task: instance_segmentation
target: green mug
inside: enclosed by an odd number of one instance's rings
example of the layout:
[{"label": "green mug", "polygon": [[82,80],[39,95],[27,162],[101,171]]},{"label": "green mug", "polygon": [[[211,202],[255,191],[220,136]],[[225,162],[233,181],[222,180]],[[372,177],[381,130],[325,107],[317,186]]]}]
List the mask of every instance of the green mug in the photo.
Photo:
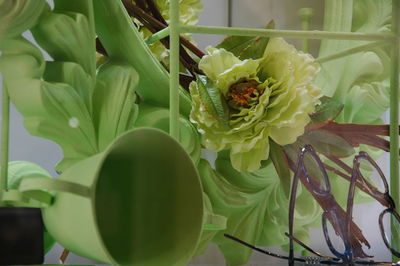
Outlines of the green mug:
[{"label": "green mug", "polygon": [[225,225],[225,218],[204,212],[202,188],[198,172],[191,159],[178,142],[160,130],[148,128],[138,128],[123,135],[113,142],[104,152],[84,160],[69,168],[57,179],[35,177],[22,180],[18,191],[8,191],[5,195],[4,201],[10,203],[21,201],[39,202],[43,208],[43,216],[46,227],[52,236],[67,249],[79,255],[92,259],[116,265],[186,265],[191,258],[198,244],[203,227],[215,226],[222,229]]}]

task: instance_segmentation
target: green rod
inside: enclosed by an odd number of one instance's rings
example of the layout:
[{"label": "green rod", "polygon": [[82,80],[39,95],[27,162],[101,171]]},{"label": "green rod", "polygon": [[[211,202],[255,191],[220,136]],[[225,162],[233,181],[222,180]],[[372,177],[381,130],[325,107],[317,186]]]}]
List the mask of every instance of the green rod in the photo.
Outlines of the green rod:
[{"label": "green rod", "polygon": [[2,205],[2,198],[3,194],[7,189],[8,168],[9,150],[9,138],[10,116],[10,104],[9,95],[6,87],[3,81],[2,98],[2,121],[1,144],[1,163],[0,186],[0,205]]},{"label": "green rod", "polygon": [[329,55],[317,58],[316,61],[320,63],[325,63],[325,62],[341,58],[347,56],[364,51],[379,47],[390,45],[391,44],[386,41],[374,41],[376,42],[372,42],[354,47]]},{"label": "green rod", "polygon": [[170,3],[170,42],[170,122],[169,126],[170,130],[170,135],[179,141],[179,26],[179,0],[171,0]]},{"label": "green rod", "polygon": [[[302,29],[304,31],[309,31],[310,29],[310,27],[311,21],[314,15],[314,10],[311,8],[301,8],[298,13],[299,16],[301,21]],[[308,53],[309,51],[309,39],[303,39],[302,44],[302,51]]]},{"label": "green rod", "polygon": [[228,15],[227,13],[228,21],[228,27],[232,27],[233,25],[233,5],[232,0],[228,0],[227,3],[227,7]]},{"label": "green rod", "polygon": [[395,41],[399,39],[399,37],[390,33],[363,33],[345,32],[341,32],[311,31],[285,30],[262,29],[242,28],[214,27],[209,26],[187,25],[180,25],[180,33],[208,34],[228,35],[247,36],[256,36],[277,37],[281,37],[303,39],[326,39],[349,40],[357,40],[376,41],[378,40]]},{"label": "green rod", "polygon": [[146,39],[146,43],[148,44],[152,44],[170,35],[170,29],[171,28],[167,27],[155,33]]},{"label": "green rod", "polygon": [[[393,42],[391,56],[392,61],[391,70],[391,80],[390,103],[390,192],[396,205],[400,207],[400,191],[399,168],[399,100],[399,70],[400,44],[399,40],[394,43]],[[399,18],[400,7],[399,0],[392,0],[392,33],[397,36],[400,36],[399,22],[400,16]],[[396,221],[392,217],[391,222],[391,226],[392,232],[391,237],[392,247],[397,250],[399,250],[400,244],[400,238],[399,234],[396,234]]]}]

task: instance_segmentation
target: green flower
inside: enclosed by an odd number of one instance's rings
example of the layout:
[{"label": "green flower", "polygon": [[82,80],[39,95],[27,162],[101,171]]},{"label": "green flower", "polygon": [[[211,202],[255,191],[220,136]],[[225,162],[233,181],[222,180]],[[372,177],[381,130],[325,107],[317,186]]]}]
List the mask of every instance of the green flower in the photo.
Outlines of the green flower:
[{"label": "green flower", "polygon": [[[180,16],[180,22],[185,25],[194,25],[198,23],[198,14],[202,11],[203,7],[201,0],[179,0]],[[168,23],[170,18],[169,15],[170,0],[155,0],[155,4],[159,9],[161,14]]]},{"label": "green flower", "polygon": [[[240,171],[254,171],[260,168],[261,161],[268,159],[270,138],[280,145],[291,144],[304,133],[305,127],[310,121],[309,113],[313,113],[321,95],[321,89],[311,83],[320,68],[311,56],[300,52],[280,38],[273,38],[269,42],[262,58],[255,60],[251,59],[241,60],[231,53],[223,49],[209,48],[207,55],[202,58],[199,64],[200,69],[207,75],[207,91],[212,93],[211,84],[218,93],[222,103],[220,107],[213,105],[212,109],[203,94],[198,82],[192,82],[190,88],[193,104],[191,115],[191,119],[197,126],[203,137],[203,145],[208,149],[216,151],[230,149],[230,156],[233,167]],[[222,108],[226,114],[227,118],[224,122],[220,115]],[[215,103],[215,94],[210,99]]]},{"label": "green flower", "polygon": [[[199,13],[203,10],[203,6],[200,0],[179,0],[180,14],[180,23],[183,25],[194,25],[198,23],[199,17]],[[157,57],[161,61],[168,64],[168,59],[169,53],[167,49],[163,45],[160,41],[150,45],[151,50]],[[154,0],[155,4],[163,17],[169,25],[170,20],[169,13],[170,0]],[[149,38],[152,34],[146,27],[142,27],[141,23],[135,20],[135,22],[140,26],[140,32],[144,38]],[[193,40],[189,34],[183,34],[182,36],[191,41]]]}]

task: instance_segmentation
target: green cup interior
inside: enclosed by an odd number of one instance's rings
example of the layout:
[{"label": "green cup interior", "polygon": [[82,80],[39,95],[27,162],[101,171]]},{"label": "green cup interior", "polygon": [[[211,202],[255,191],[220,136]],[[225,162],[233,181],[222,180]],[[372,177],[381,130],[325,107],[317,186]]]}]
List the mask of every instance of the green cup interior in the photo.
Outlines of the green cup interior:
[{"label": "green cup interior", "polygon": [[168,135],[158,130],[150,129],[137,129],[118,139],[110,148],[100,168],[97,182],[95,186],[95,206],[96,220],[100,236],[106,249],[115,262],[122,265],[167,265],[186,264],[197,245],[201,233],[203,210],[202,190],[197,171],[190,158],[180,145]]}]

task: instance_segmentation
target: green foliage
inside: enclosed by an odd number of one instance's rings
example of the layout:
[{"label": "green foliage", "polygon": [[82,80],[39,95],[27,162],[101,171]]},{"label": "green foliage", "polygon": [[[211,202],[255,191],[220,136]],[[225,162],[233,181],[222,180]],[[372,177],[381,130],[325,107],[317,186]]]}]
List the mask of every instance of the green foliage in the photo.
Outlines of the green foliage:
[{"label": "green foliage", "polygon": [[305,133],[303,136],[299,137],[298,142],[303,144],[301,145],[309,144],[314,147],[315,150],[320,153],[337,157],[347,157],[353,155],[355,152],[354,148],[347,142],[342,138],[336,135],[327,132],[323,130],[315,130]]},{"label": "green foliage", "polygon": [[[216,48],[222,48],[232,53],[240,59],[242,60],[249,59],[257,59],[261,58],[264,54],[265,49],[267,46],[270,38],[264,37],[240,36],[227,36],[221,43],[216,46]],[[275,29],[275,24],[272,19],[268,24],[266,28],[269,29]]]},{"label": "green foliage", "polygon": [[[389,49],[382,47],[375,47],[352,55],[326,62],[321,64],[321,71],[316,80],[316,84],[322,88],[325,95],[344,105],[342,112],[338,115],[335,121],[345,123],[370,124],[382,123],[381,117],[388,110],[390,99],[389,95],[390,87],[389,83],[390,69],[390,54]],[[390,31],[392,6],[390,0],[355,0],[351,1],[345,0],[326,0],[324,30],[331,31],[366,33],[386,33]],[[326,56],[367,43],[362,41],[334,40],[322,40],[319,56]],[[336,176],[332,174],[333,186],[332,192],[339,198],[343,198],[343,186],[347,186]],[[365,150],[376,159],[383,153],[363,144],[358,150]],[[365,177],[372,175],[370,169],[364,169],[363,173]],[[343,159],[348,165],[352,165],[352,157]]]},{"label": "green foliage", "polygon": [[277,174],[280,180],[280,183],[282,188],[285,193],[286,197],[289,198],[291,183],[291,174],[289,166],[284,149],[282,146],[280,146],[273,141],[271,139],[270,144],[270,158],[273,163],[274,166]]},{"label": "green foliage", "polygon": [[19,36],[21,34],[25,31],[33,27],[37,22],[43,11],[49,9],[47,3],[43,0],[28,1],[24,0],[0,0],[0,41],[3,40]]},{"label": "green foliage", "polygon": [[117,137],[128,130],[133,127],[138,114],[138,107],[135,103],[136,99],[135,90],[140,78],[134,68],[129,65],[116,63],[109,61],[101,66],[98,72],[96,86],[93,98],[94,113],[93,114],[95,127],[97,132],[99,149],[103,150]]},{"label": "green foliage", "polygon": [[242,60],[247,59],[258,59],[262,57],[264,53],[266,47],[269,41],[269,38],[263,37],[259,37],[237,36],[229,36],[223,40],[220,44],[215,47],[218,48],[222,48],[232,53],[240,59]]},{"label": "green foliage", "polygon": [[205,76],[197,75],[197,83],[200,97],[208,112],[216,119],[220,122],[223,127],[229,128],[229,110],[227,105],[220,92],[212,80],[211,80]]},{"label": "green foliage", "polygon": [[[95,18],[96,31],[110,58],[128,63],[137,71],[140,77],[138,85],[136,89],[142,101],[146,103],[168,108],[169,106],[169,78],[168,74],[160,63],[153,55],[127,13],[121,1],[97,0],[93,1]],[[182,88],[179,88],[180,92],[180,111],[182,115],[189,116],[191,105],[190,95]]]},{"label": "green foliage", "polygon": [[[287,220],[289,202],[272,163],[254,172],[238,172],[233,168],[228,151],[219,152],[216,162],[216,170],[204,165],[199,169],[202,179],[204,190],[210,199],[215,213],[227,217],[227,229],[218,233],[214,240],[219,246],[229,265],[237,265],[246,264],[253,251],[247,247],[239,244],[227,238],[222,234],[227,233],[250,243],[261,246],[268,246],[285,245],[288,241],[284,234],[288,227],[288,218]],[[307,226],[311,224],[319,215],[319,206],[311,197],[308,192],[300,188],[298,192],[298,199],[296,208],[302,215],[296,216],[295,235],[304,241],[308,240]]]},{"label": "green foliage", "polygon": [[330,121],[334,121],[342,111],[344,107],[345,106],[341,103],[329,97],[325,96],[324,96],[320,98],[321,103],[320,104],[316,106],[316,109],[314,113],[310,116],[312,120],[311,124],[316,125],[328,122]]},{"label": "green foliage", "polygon": [[34,28],[32,32],[36,40],[41,47],[44,48],[55,61],[68,62],[74,62],[80,65],[85,71],[87,73],[93,77],[95,74],[95,34],[92,30],[87,17],[79,13],[75,13],[59,14],[51,12],[46,12],[41,18],[38,25]]},{"label": "green foliage", "polygon": [[226,50],[232,53],[236,56],[239,57],[242,51],[249,47],[250,45],[256,38],[249,36],[227,36],[221,43],[216,46],[216,48],[220,49],[221,48]]},{"label": "green foliage", "polygon": [[[25,126],[31,134],[49,139],[59,144],[63,150],[65,156],[56,169],[62,171],[78,161],[102,151],[114,139],[127,130],[133,127],[137,112],[135,88],[140,78],[133,67],[123,63],[111,61],[106,63],[96,74],[95,47],[95,37],[93,17],[93,9],[90,1],[82,1],[71,9],[64,2],[56,1],[55,12],[44,12],[37,20],[37,25],[31,30],[38,44],[47,51],[54,61],[46,62],[40,50],[35,46],[21,37],[10,38],[1,42],[0,47],[2,54],[0,61],[0,70],[4,77],[5,85],[9,91],[11,100],[24,117]],[[80,7],[83,13],[79,13]]]},{"label": "green foliage", "polygon": [[72,87],[79,96],[79,97],[85,104],[90,113],[92,109],[92,97],[91,97],[93,89],[93,78],[78,64],[74,62],[60,62],[56,61],[54,62],[46,62],[46,67],[45,71],[43,75],[44,80],[54,83],[63,83],[67,84]]},{"label": "green foliage", "polygon": [[[326,62],[322,64],[322,70],[317,78],[316,83],[322,88],[325,95],[331,97],[335,100],[344,104],[343,112],[338,117],[338,122],[357,123],[365,124],[380,122],[380,118],[389,106],[389,87],[390,61],[388,49],[380,47],[369,49],[346,57]],[[382,33],[390,31],[391,11],[391,0],[385,0],[380,1],[372,0],[356,0],[352,1],[342,0],[326,0],[326,11],[324,26],[324,30],[331,31],[367,33]],[[362,41],[332,40],[323,40],[321,44],[320,56],[325,56],[366,43]]]},{"label": "green foliage", "polygon": [[262,37],[258,38],[257,38],[251,42],[252,43],[248,46],[240,53],[239,58],[243,60],[252,58],[253,59],[257,59],[262,58],[263,55],[266,47],[267,47],[269,40],[269,38]]}]

